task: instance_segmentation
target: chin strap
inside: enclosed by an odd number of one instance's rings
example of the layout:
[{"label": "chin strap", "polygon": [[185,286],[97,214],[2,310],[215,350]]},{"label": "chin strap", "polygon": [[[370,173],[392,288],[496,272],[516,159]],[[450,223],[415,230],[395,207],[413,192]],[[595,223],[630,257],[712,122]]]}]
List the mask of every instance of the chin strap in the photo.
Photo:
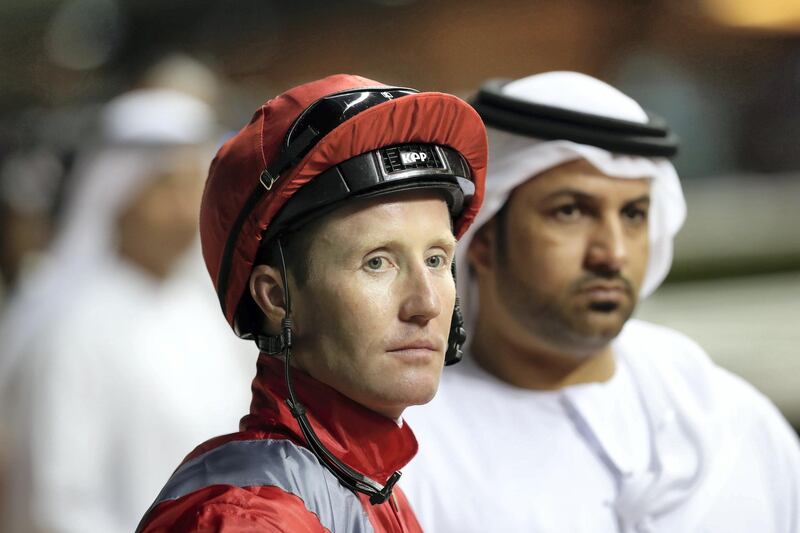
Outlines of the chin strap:
[{"label": "chin strap", "polygon": [[[463,346],[467,338],[467,334],[464,325],[464,321],[460,306],[459,298],[456,294],[453,312],[451,319],[451,324],[445,356],[444,366],[449,366],[457,363],[461,361],[463,357]],[[454,257],[451,266],[451,271],[454,282],[457,286],[456,262]]]},{"label": "chin strap", "polygon": [[260,350],[270,355],[282,354],[284,358],[285,380],[289,397],[285,400],[293,416],[297,421],[309,450],[315,455],[322,465],[336,477],[342,485],[354,492],[359,492],[369,496],[370,503],[374,505],[385,502],[391,495],[394,486],[402,475],[400,471],[394,472],[383,485],[371,479],[343,463],[330,452],[318,438],[307,417],[305,407],[296,399],[291,378],[291,368],[292,328],[291,307],[284,253],[280,239],[277,242],[280,259],[281,274],[284,281],[284,293],[286,308],[286,315],[281,324],[281,334],[273,336],[261,335],[256,336],[256,343]]}]

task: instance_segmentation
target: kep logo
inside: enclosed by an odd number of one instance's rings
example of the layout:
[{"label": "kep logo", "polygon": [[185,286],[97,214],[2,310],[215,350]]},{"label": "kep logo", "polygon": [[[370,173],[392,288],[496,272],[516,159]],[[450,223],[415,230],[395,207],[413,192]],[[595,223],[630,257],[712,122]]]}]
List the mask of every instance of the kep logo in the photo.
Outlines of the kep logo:
[{"label": "kep logo", "polygon": [[428,154],[421,152],[401,152],[400,154],[401,160],[404,165],[407,165],[419,163],[424,163],[428,158]]}]

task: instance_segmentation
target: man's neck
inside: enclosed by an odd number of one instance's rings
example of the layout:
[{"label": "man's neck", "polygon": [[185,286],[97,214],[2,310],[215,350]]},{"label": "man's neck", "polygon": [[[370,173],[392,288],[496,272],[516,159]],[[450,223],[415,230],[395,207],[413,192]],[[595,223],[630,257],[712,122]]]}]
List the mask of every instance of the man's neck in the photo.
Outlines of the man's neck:
[{"label": "man's neck", "polygon": [[[303,360],[308,361],[310,357],[314,357],[314,354],[305,355],[301,349],[295,349],[290,361],[290,366],[300,372],[336,390],[343,395],[365,408],[391,420],[399,427],[403,427],[402,414],[407,406],[389,405],[367,405],[362,401],[357,398],[352,397],[338,389],[335,385],[328,383],[314,375],[313,371],[303,364]],[[284,360],[283,355],[280,359]]]},{"label": "man's neck", "polygon": [[556,390],[572,385],[608,381],[615,373],[615,361],[610,344],[594,351],[583,352],[579,354],[569,352],[547,345],[528,335],[516,337],[492,327],[494,321],[478,319],[471,347],[471,355],[478,365],[499,379],[517,387],[534,390]]}]

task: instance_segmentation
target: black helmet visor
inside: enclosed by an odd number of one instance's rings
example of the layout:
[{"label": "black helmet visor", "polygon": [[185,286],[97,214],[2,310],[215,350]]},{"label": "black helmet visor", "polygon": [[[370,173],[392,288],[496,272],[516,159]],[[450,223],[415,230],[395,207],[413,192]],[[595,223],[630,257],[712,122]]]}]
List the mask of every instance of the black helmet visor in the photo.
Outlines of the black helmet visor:
[{"label": "black helmet visor", "polygon": [[280,173],[295,165],[324,137],[339,125],[361,112],[382,103],[419,92],[412,89],[393,87],[383,88],[361,88],[329,95],[314,102],[298,117],[289,129],[285,137],[280,154],[276,160],[262,173],[261,180],[265,187],[270,188]]}]

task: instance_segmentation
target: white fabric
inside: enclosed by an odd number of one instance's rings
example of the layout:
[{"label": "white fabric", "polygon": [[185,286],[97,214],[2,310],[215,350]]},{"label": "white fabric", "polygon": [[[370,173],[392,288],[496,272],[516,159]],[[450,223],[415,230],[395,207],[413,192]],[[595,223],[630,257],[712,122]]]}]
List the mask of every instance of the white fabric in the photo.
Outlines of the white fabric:
[{"label": "white fabric", "polygon": [[637,532],[736,532],[800,533],[800,447],[796,436],[769,401],[740,379],[715,366],[695,343],[671,330],[632,319],[612,345],[619,365],[613,378],[605,383],[578,385],[550,393],[517,389],[485,373],[470,358],[445,372],[439,392],[430,404],[406,410],[405,419],[414,430],[421,447],[417,457],[405,468],[401,483],[425,531],[443,532]]},{"label": "white fabric", "polygon": [[197,274],[185,273],[160,284],[124,261],[106,258],[67,315],[42,334],[35,348],[26,350],[26,362],[17,369],[12,389],[15,406],[10,411],[13,432],[8,454],[10,460],[4,532],[42,531],[72,533],[131,533],[172,471],[195,445],[214,436],[238,431],[238,419],[247,413],[257,348],[236,338],[222,317],[200,260],[199,247],[194,248],[189,265]]},{"label": "white fabric", "polygon": [[[672,164],[665,158],[650,158],[618,154],[595,147],[562,140],[544,141],[488,127],[487,131],[489,144],[489,158],[485,198],[474,223],[461,239],[457,252],[457,263],[464,266],[459,270],[459,292],[468,332],[470,331],[478,306],[477,284],[471,279],[466,257],[469,244],[476,231],[492,218],[505,203],[512,191],[518,186],[539,174],[564,163],[583,158],[607,176],[619,178],[651,178],[651,205],[649,213],[649,228],[650,250],[647,269],[640,294],[642,299],[653,292],[667,275],[672,262],[673,240],[686,218],[686,206],[678,176]],[[527,77],[504,85],[503,92],[532,103],[541,103],[618,119],[646,122],[646,114],[638,104],[611,86],[585,75],[572,72],[554,72]]]},{"label": "white fabric", "polygon": [[[214,130],[213,113],[209,107],[193,98],[173,91],[157,90],[143,90],[125,94],[108,103],[101,115],[103,143],[96,148],[87,150],[76,163],[66,204],[66,214],[60,222],[55,240],[42,260],[42,264],[19,289],[5,308],[0,325],[0,394],[12,377],[25,348],[41,331],[42,325],[50,323],[65,311],[82,289],[84,283],[92,279],[95,266],[116,251],[115,227],[117,217],[133,197],[147,186],[165,170],[165,159],[175,147],[190,144],[200,144],[208,139]],[[129,119],[132,123],[129,131],[124,127]]]},{"label": "white fabric", "polygon": [[[796,436],[769,401],[742,380],[715,366],[698,346],[677,332],[631,319],[612,345],[617,364],[614,376],[608,382],[578,385],[547,393],[515,388],[486,373],[467,355],[462,363],[444,371],[439,391],[431,404],[407,410],[404,416],[419,438],[420,450],[400,482],[426,532],[537,532],[604,533],[741,532],[800,533],[800,447]],[[675,170],[666,159],[625,156],[567,141],[542,141],[489,129],[490,152],[486,198],[475,224],[459,243],[458,261],[466,266],[466,252],[473,233],[496,214],[514,188],[550,168],[583,157],[603,173],[618,178],[651,177],[650,255],[641,297],[652,293],[666,276],[672,260],[672,241],[687,211]],[[614,89],[576,72],[532,76],[506,86],[515,97],[610,117],[643,122],[643,112],[637,104]],[[472,325],[479,302],[467,267],[459,270],[459,284],[468,327]]]},{"label": "white fabric", "polygon": [[0,328],[0,468],[7,477],[0,514],[0,532],[131,532],[174,468],[193,447],[212,436],[237,431],[238,418],[247,413],[257,350],[253,344],[236,339],[222,316],[196,242],[166,280],[156,281],[117,255],[116,225],[120,214],[145,186],[170,171],[176,148],[199,150],[213,128],[211,110],[190,97],[155,90],[123,96],[109,104],[103,117],[105,143],[94,148],[76,164],[75,179],[60,232],[41,268],[27,279],[6,310]]},{"label": "white fabric", "polygon": [[108,105],[101,118],[101,124],[106,142],[122,143],[199,144],[211,138],[215,132],[215,126],[211,110],[204,102],[179,91],[170,89],[141,89],[128,92],[116,98]]},{"label": "white fabric", "polygon": [[503,86],[502,92],[508,96],[543,105],[567,109],[583,113],[644,124],[648,122],[647,113],[632,99],[615,88],[595,78],[578,72],[554,71],[534,75],[512,81]]},{"label": "white fabric", "polygon": [[28,277],[8,304],[0,323],[0,337],[2,344],[0,351],[0,390],[4,389],[21,359],[23,350],[40,331],[42,325],[52,320],[65,310],[86,281],[91,279],[96,263],[113,252],[115,244],[113,229],[115,220],[128,198],[134,195],[149,182],[158,163],[152,150],[125,147],[116,149],[107,149],[87,157],[78,172],[74,190],[70,196],[68,214],[60,227],[55,241],[41,261],[41,266]]}]

